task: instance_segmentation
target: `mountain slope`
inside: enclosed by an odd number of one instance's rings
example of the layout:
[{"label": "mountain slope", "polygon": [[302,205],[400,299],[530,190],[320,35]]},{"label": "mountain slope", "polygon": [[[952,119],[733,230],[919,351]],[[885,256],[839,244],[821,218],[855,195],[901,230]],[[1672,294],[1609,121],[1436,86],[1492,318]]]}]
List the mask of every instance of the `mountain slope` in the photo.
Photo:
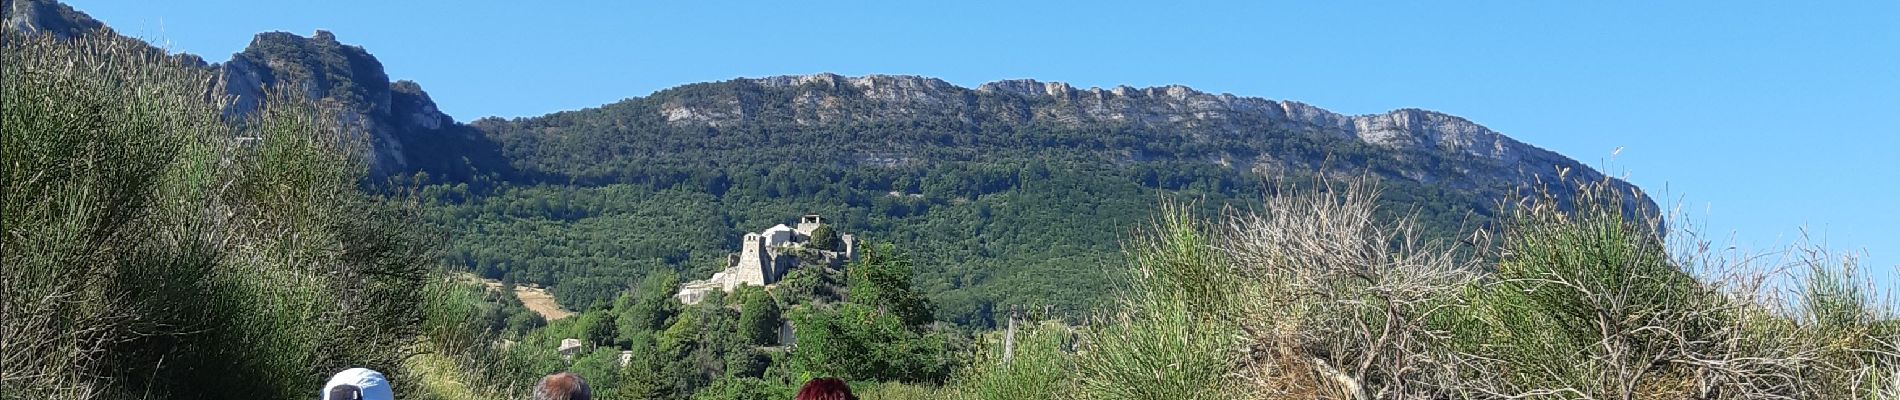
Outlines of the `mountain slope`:
[{"label": "mountain slope", "polygon": [[[814,211],[871,240],[894,242],[920,256],[919,284],[940,304],[940,319],[987,325],[995,308],[1027,304],[1050,305],[1065,315],[1082,315],[1104,298],[1116,277],[1100,271],[1118,261],[1120,236],[1147,223],[1160,199],[1189,203],[1206,215],[1230,207],[1249,208],[1267,195],[1314,184],[1316,176],[1369,176],[1381,183],[1387,219],[1415,215],[1433,238],[1460,240],[1469,229],[1495,223],[1498,209],[1543,189],[1565,195],[1576,181],[1604,181],[1604,175],[1567,157],[1518,141],[1456,116],[1414,109],[1349,117],[1300,103],[1211,94],[1180,86],[1078,90],[1065,84],[1020,80],[963,88],[936,79],[910,76],[846,77],[824,74],[690,84],[603,106],[515,120],[488,118],[469,123],[489,137],[518,172],[517,187],[450,194],[443,225],[465,233],[452,243],[450,260],[489,275],[553,284],[564,305],[582,307],[607,298],[646,271],[672,269],[693,276],[707,275],[746,230]],[[1653,205],[1635,186],[1609,180],[1636,205]],[[713,224],[714,230],[647,229],[662,223]]]},{"label": "mountain slope", "polygon": [[[1469,191],[1489,201],[1509,201],[1537,182],[1600,181],[1605,177],[1585,164],[1514,139],[1456,116],[1410,108],[1377,115],[1347,116],[1297,102],[1211,94],[1180,86],[1078,90],[1066,84],[1021,80],[992,82],[971,90],[931,78],[908,76],[845,77],[822,74],[692,84],[596,108],[510,121],[487,119],[473,123],[506,148],[507,156],[525,170],[591,182],[618,182],[615,169],[723,167],[743,163],[817,163],[865,167],[1078,157],[1119,166],[1174,163],[1212,165],[1267,177],[1304,174],[1324,169],[1346,174],[1368,171],[1385,178]],[[1618,191],[1644,197],[1635,187],[1614,179]]]},{"label": "mountain slope", "polygon": [[[1351,117],[1297,102],[1214,94],[1183,87],[1080,89],[1061,83],[1011,79],[968,88],[927,77],[807,75],[689,84],[603,106],[510,120],[486,118],[462,124],[440,111],[415,82],[392,81],[372,54],[320,30],[310,37],[278,32],[258,34],[246,50],[219,64],[194,63],[221,73],[230,116],[242,117],[273,91],[315,99],[352,135],[364,141],[373,180],[425,173],[433,221],[452,234],[442,259],[492,278],[506,277],[551,286],[563,304],[580,310],[610,299],[648,273],[670,270],[695,278],[716,269],[744,232],[812,212],[870,240],[892,242],[918,256],[917,285],[935,301],[940,319],[978,325],[993,323],[992,310],[1013,305],[1049,305],[1065,315],[1083,316],[1109,295],[1122,235],[1146,223],[1162,200],[1187,203],[1203,214],[1253,207],[1265,196],[1316,184],[1316,177],[1369,176],[1382,184],[1386,218],[1415,216],[1434,238],[1461,240],[1469,229],[1496,222],[1499,208],[1542,190],[1565,194],[1573,182],[1606,180],[1602,174],[1575,160],[1519,141],[1456,116],[1414,109]],[[68,37],[111,29],[54,1],[27,0],[1,6],[8,28]],[[1609,180],[1633,208],[1655,207],[1642,191],[1620,180]]]}]

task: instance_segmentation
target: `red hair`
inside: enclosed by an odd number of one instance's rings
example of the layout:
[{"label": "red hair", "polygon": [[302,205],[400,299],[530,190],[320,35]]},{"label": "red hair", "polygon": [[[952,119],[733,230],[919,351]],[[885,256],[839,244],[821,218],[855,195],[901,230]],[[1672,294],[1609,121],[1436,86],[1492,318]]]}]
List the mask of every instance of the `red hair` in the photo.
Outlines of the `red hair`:
[{"label": "red hair", "polygon": [[857,400],[857,397],[852,394],[848,385],[841,380],[834,378],[818,378],[807,382],[796,394],[794,400]]}]

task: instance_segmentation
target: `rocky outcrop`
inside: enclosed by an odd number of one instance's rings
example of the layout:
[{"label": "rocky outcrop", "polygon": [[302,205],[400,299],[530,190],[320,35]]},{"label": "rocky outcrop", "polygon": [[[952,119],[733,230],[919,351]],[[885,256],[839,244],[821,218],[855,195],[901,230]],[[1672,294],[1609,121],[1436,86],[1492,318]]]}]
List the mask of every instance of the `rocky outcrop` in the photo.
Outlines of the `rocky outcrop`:
[{"label": "rocky outcrop", "polygon": [[[1368,116],[1347,116],[1291,100],[1272,100],[1205,93],[1180,85],[1078,89],[1067,83],[1018,80],[984,83],[975,90],[921,76],[863,76],[849,79],[832,73],[812,76],[777,76],[740,81],[762,89],[795,90],[790,107],[800,125],[824,125],[852,119],[899,119],[932,116],[967,119],[978,114],[1028,123],[1054,123],[1071,127],[1090,125],[1132,125],[1149,129],[1187,129],[1193,131],[1257,132],[1263,124],[1300,129],[1321,135],[1343,136],[1399,152],[1447,152],[1509,163],[1550,159],[1550,153],[1462,118],[1412,108]],[[661,105],[661,114],[674,123],[702,123],[720,128],[758,118],[752,112],[772,106],[749,102],[759,97],[750,93],[731,93],[730,97],[719,96],[672,100]],[[862,112],[845,112],[847,104]]]},{"label": "rocky outcrop", "polygon": [[[998,118],[1024,123],[1050,123],[1064,126],[1119,125],[1161,130],[1166,129],[1214,130],[1237,133],[1257,129],[1266,124],[1339,137],[1355,138],[1369,145],[1401,151],[1435,151],[1450,152],[1508,163],[1549,159],[1549,153],[1459,117],[1417,109],[1402,109],[1383,114],[1348,116],[1298,102],[1206,93],[1180,85],[1144,88],[1127,87],[1078,89],[1065,83],[1022,79],[990,82],[973,89],[959,87],[936,78],[880,75],[858,77],[818,74],[740,80],[761,89],[796,91],[790,106],[799,125],[822,125],[855,119],[898,120],[922,116],[946,116],[963,119]],[[752,112],[772,107],[747,101],[758,96],[741,92],[726,96],[690,97],[673,100],[661,105],[661,112],[673,123],[731,126],[761,117]],[[847,113],[847,104],[858,108],[875,112]]]},{"label": "rocky outcrop", "polygon": [[401,80],[391,84],[391,117],[398,120],[392,122],[409,130],[438,130],[455,124],[453,118],[441,112],[428,94],[415,81]]},{"label": "rocky outcrop", "polygon": [[[1431,184],[1445,184],[1462,188],[1521,186],[1530,182],[1605,181],[1603,174],[1573,159],[1514,139],[1458,116],[1417,109],[1404,109],[1372,115],[1344,115],[1299,102],[1207,93],[1184,86],[1091,88],[1081,89],[1065,83],[1023,79],[992,82],[970,89],[929,77],[877,75],[859,77],[820,74],[743,79],[700,87],[663,97],[659,110],[670,124],[725,128],[751,124],[790,124],[793,129],[859,124],[901,124],[925,121],[972,125],[982,123],[1016,126],[1048,126],[1072,129],[1115,129],[1165,133],[1183,142],[1254,142],[1296,136],[1355,143],[1377,149],[1396,159],[1450,167],[1435,169],[1409,169],[1389,172],[1395,177]],[[1262,174],[1307,169],[1316,163],[1310,156],[1259,151],[1234,153],[1174,154],[1226,165],[1243,162]],[[1623,191],[1642,198],[1640,191],[1624,182],[1610,180]],[[1131,154],[1129,161],[1150,160],[1148,154]]]},{"label": "rocky outcrop", "polygon": [[[1020,105],[1022,113],[1002,112],[999,116],[1024,122],[1044,122],[1073,127],[1113,124],[1159,129],[1212,129],[1235,132],[1257,129],[1261,123],[1281,125],[1339,137],[1353,137],[1369,145],[1401,151],[1436,151],[1451,152],[1508,163],[1549,159],[1550,153],[1456,116],[1416,109],[1402,109],[1383,114],[1348,116],[1298,102],[1206,93],[1180,85],[1144,88],[1126,87],[1077,89],[1065,83],[1030,80],[1009,80],[986,83],[972,90],[956,86],[935,78],[879,75],[852,78],[829,74],[798,76],[781,76],[748,80],[764,89],[807,89],[794,96],[793,108],[801,115],[817,116],[795,120],[800,124],[819,125],[850,118],[900,119],[923,113],[964,115],[1005,111]],[[662,107],[671,122],[728,126],[756,117],[746,112],[764,107],[743,103],[743,94],[709,107],[693,107],[689,101],[675,101]],[[876,113],[845,115],[843,104],[873,104]],[[1017,102],[980,102],[979,96],[1002,96]]]},{"label": "rocky outcrop", "polygon": [[47,34],[68,39],[101,31],[111,31],[104,24],[64,4],[49,0],[0,0],[0,12],[6,13],[3,19],[5,28],[32,34]]},{"label": "rocky outcrop", "polygon": [[342,44],[333,33],[319,30],[308,38],[285,32],[259,33],[247,48],[222,65],[229,92],[237,99],[232,108],[237,115],[249,112],[261,97],[280,91],[298,93],[332,112],[345,132],[368,140],[371,178],[391,176],[412,170],[406,148],[409,141],[424,140],[455,124],[452,118],[441,112],[418,84],[408,81],[391,82],[380,62],[361,47]]},{"label": "rocky outcrop", "polygon": [[[470,141],[475,139],[439,109],[417,83],[405,81],[391,82],[380,62],[361,47],[342,44],[333,33],[319,30],[308,38],[285,32],[269,32],[256,35],[248,47],[224,63],[208,64],[194,54],[171,55],[186,64],[218,70],[228,97],[226,116],[236,121],[255,111],[268,96],[289,91],[315,103],[336,117],[336,122],[345,134],[366,140],[371,180],[376,180],[417,170],[410,147],[421,141]],[[6,28],[33,35],[44,34],[67,39],[94,34],[116,34],[106,25],[67,5],[52,0],[5,0],[0,6]],[[450,147],[472,147],[464,144]]]}]

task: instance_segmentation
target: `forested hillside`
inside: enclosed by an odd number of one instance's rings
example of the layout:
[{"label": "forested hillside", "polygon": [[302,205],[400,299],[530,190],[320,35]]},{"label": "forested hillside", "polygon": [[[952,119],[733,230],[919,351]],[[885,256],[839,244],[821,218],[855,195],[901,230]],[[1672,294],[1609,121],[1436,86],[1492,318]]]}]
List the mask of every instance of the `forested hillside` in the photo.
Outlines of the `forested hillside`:
[{"label": "forested hillside", "polygon": [[[1118,237],[1145,220],[1159,198],[1183,199],[1210,216],[1225,207],[1245,208],[1280,190],[1317,183],[1316,176],[1371,177],[1382,182],[1384,216],[1417,214],[1435,238],[1452,238],[1494,222],[1501,208],[1539,190],[1568,191],[1569,183],[1605,180],[1591,167],[1449,115],[1414,109],[1350,117],[1301,103],[1208,93],[1184,87],[1081,89],[1059,83],[1014,79],[965,88],[927,77],[808,75],[689,84],[599,107],[510,120],[486,117],[464,125],[437,109],[419,84],[390,78],[369,50],[342,43],[334,33],[319,31],[308,38],[285,32],[260,33],[245,50],[216,65],[182,54],[187,63],[217,72],[231,101],[224,112],[242,116],[270,91],[295,91],[333,115],[345,134],[362,138],[370,173],[365,185],[383,191],[426,184],[430,220],[452,237],[443,260],[483,276],[547,285],[569,308],[582,309],[604,302],[652,271],[668,270],[694,277],[712,272],[742,233],[815,212],[869,240],[895,243],[917,254],[919,287],[940,303],[939,318],[987,327],[998,305],[1047,306],[1076,317],[1102,300],[1107,277],[1097,272],[1118,250]],[[34,1],[9,5],[16,28],[70,36],[108,28],[60,4]],[[1635,187],[1609,180],[1633,204],[1653,204]]]},{"label": "forested hillside", "polygon": [[[505,172],[475,174],[485,178],[444,182],[427,190],[439,202],[433,220],[459,235],[448,260],[489,276],[552,284],[564,303],[581,308],[603,301],[648,271],[666,269],[694,276],[710,273],[743,233],[806,213],[823,213],[850,231],[915,250],[920,264],[919,285],[941,304],[939,318],[988,326],[998,305],[1045,305],[1078,316],[1101,300],[1109,278],[1097,272],[1117,252],[1118,238],[1146,219],[1159,198],[1186,200],[1211,216],[1226,207],[1247,208],[1276,191],[1316,184],[1319,176],[1370,176],[1384,184],[1385,217],[1417,213],[1435,238],[1452,238],[1495,221],[1495,212],[1529,192],[1569,187],[1547,183],[1604,180],[1602,175],[1575,161],[1507,138],[1457,117],[1417,110],[1351,118],[1297,103],[1203,93],[1182,87],[1077,90],[1058,83],[1006,80],[971,90],[923,77],[812,75],[691,84],[604,106],[517,120],[483,119],[471,122],[508,162]],[[1649,204],[1639,190],[1614,182],[1636,204]]]}]

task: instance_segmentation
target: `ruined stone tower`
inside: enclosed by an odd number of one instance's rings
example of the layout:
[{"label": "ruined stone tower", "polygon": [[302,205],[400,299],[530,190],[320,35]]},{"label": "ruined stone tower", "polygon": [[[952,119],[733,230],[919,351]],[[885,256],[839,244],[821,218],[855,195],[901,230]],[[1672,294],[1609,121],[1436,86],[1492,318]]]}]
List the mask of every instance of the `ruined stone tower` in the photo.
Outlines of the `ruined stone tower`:
[{"label": "ruined stone tower", "polygon": [[853,234],[844,234],[839,237],[842,243],[844,257],[847,259],[851,259],[853,260],[857,258],[856,245],[856,240]]},{"label": "ruined stone tower", "polygon": [[725,291],[730,291],[742,284],[746,284],[762,286],[776,282],[780,275],[773,261],[773,255],[768,245],[766,236],[756,233],[749,233],[742,239],[740,256],[732,278],[725,281],[723,287]]},{"label": "ruined stone tower", "polygon": [[795,228],[796,232],[800,235],[808,238],[817,228],[823,225],[823,221],[821,216],[814,214],[809,214],[801,217]]}]

